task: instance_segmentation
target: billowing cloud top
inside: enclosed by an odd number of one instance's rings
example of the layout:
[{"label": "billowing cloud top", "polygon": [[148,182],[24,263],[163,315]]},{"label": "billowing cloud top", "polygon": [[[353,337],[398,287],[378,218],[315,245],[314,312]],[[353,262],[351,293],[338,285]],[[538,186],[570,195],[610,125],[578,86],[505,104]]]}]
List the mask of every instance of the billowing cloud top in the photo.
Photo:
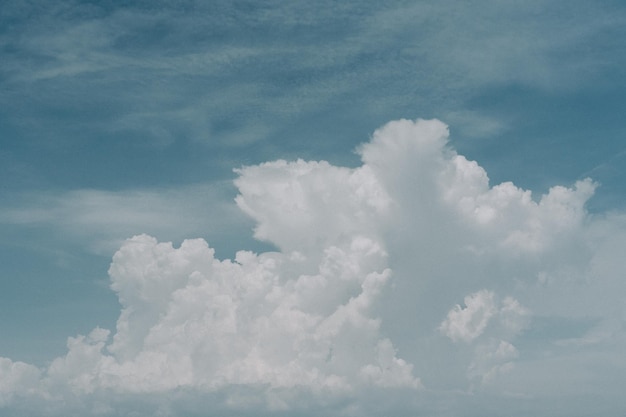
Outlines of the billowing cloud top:
[{"label": "billowing cloud top", "polygon": [[[455,152],[447,143],[448,128],[438,120],[399,120],[377,130],[369,142],[358,148],[364,164],[356,168],[336,167],[326,162],[276,161],[239,169],[237,206],[256,221],[255,238],[273,243],[280,251],[258,254],[240,250],[234,260],[218,260],[204,239],[185,240],[178,249],[145,234],[132,237],[116,252],[108,273],[122,309],[114,332],[96,327],[89,335],[68,338],[68,352],[44,368],[0,358],[0,405],[8,412],[59,415],[198,415],[202,413],[287,413],[342,415],[412,414],[424,409],[435,415],[447,412],[451,398],[460,407],[472,403],[469,394],[491,396],[492,401],[550,398],[544,389],[550,383],[559,382],[558,395],[572,395],[582,385],[594,382],[599,376],[583,373],[575,381],[558,374],[582,359],[603,366],[616,359],[618,343],[624,339],[624,311],[612,290],[623,287],[616,277],[625,264],[613,248],[626,240],[623,216],[589,217],[584,208],[596,185],[587,178],[570,188],[557,186],[538,199],[509,182],[490,187],[485,169]],[[570,322],[568,334],[554,332],[560,319]],[[604,302],[583,298],[589,294],[603,298]]]}]

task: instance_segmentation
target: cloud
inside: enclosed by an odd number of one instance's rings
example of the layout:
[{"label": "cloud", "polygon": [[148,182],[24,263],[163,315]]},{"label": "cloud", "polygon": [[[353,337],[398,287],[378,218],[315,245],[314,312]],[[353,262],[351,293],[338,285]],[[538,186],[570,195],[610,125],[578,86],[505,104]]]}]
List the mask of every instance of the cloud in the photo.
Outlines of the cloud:
[{"label": "cloud", "polygon": [[[243,234],[251,224],[229,200],[231,184],[215,182],[211,183],[159,189],[112,191],[81,189],[59,193],[23,193],[0,209],[0,223],[22,225],[43,231],[48,230],[63,235],[66,242],[71,241],[87,248],[89,252],[109,256],[116,251],[127,237],[141,233],[149,233],[162,239],[180,241],[187,237],[210,234],[215,238],[225,238],[227,233],[232,235],[234,229],[241,226]],[[207,215],[208,210],[212,212],[212,216]]]},{"label": "cloud", "polygon": [[7,406],[14,398],[14,396],[23,397],[33,393],[38,383],[41,376],[40,370],[34,366],[21,362],[14,362],[6,358],[0,358],[0,392],[0,407]]},{"label": "cloud", "polygon": [[[382,413],[451,413],[443,404],[457,404],[456,415],[475,398],[550,398],[550,391],[539,392],[531,377],[542,379],[541,366],[552,354],[572,366],[580,356],[568,350],[574,341],[533,339],[533,317],[595,316],[591,326],[576,346],[584,346],[586,362],[604,364],[617,356],[616,343],[623,338],[623,307],[616,296],[623,287],[619,278],[623,258],[614,248],[626,237],[623,216],[591,217],[584,207],[596,187],[591,180],[581,180],[571,187],[557,186],[539,198],[509,182],[492,186],[484,169],[449,147],[447,126],[438,120],[398,120],[379,128],[358,151],[364,163],[356,168],[338,167],[324,161],[275,161],[238,169],[236,205],[255,221],[254,237],[272,243],[279,251],[259,254],[240,250],[233,259],[219,259],[204,239],[185,239],[178,247],[142,233],[125,241],[114,256],[108,273],[122,308],[114,330],[96,328],[88,334],[68,338],[68,352],[41,369],[4,358],[0,361],[0,399],[5,408],[19,412],[44,408],[52,415],[181,415],[200,415],[208,407],[217,413],[234,414],[375,415]],[[38,213],[24,213],[20,221],[36,221]],[[588,292],[595,298],[578,304]],[[607,309],[602,296],[615,302]]]},{"label": "cloud", "polygon": [[481,385],[491,382],[500,374],[510,371],[513,367],[513,360],[519,356],[519,352],[510,341],[529,325],[529,311],[521,306],[519,302],[511,297],[504,298],[500,303],[496,303],[496,296],[493,291],[482,290],[464,297],[464,308],[457,304],[448,314],[445,320],[441,323],[439,330],[454,342],[463,342],[474,345],[473,359],[469,365],[467,373],[470,380],[478,379]]},{"label": "cloud", "polygon": [[[204,240],[187,240],[177,249],[146,235],[140,235],[127,241],[114,257],[110,272],[113,290],[117,292],[122,308],[115,335],[109,343],[109,330],[97,328],[88,335],[68,338],[68,354],[53,361],[39,382],[37,395],[61,401],[109,390],[126,393],[158,393],[183,388],[214,392],[233,386],[265,387],[253,391],[251,399],[265,398],[264,407],[292,407],[291,401],[280,394],[281,389],[306,389],[316,395],[348,395],[363,385],[367,386],[420,388],[420,381],[412,375],[412,366],[398,357],[391,342],[378,334],[380,322],[369,313],[391,272],[384,267],[385,252],[375,243],[364,237],[355,237],[347,247],[328,247],[321,259],[321,265],[311,271],[304,256],[273,253],[258,255],[248,252],[239,252],[235,260],[218,261]],[[20,382],[23,376],[12,377]]]},{"label": "cloud", "polygon": [[505,297],[500,306],[496,305],[495,295],[492,291],[482,290],[464,297],[465,308],[458,305],[448,312],[446,319],[442,322],[439,328],[441,332],[455,342],[460,341],[468,343],[482,335],[490,322],[497,321],[501,332],[514,336],[527,326],[529,312],[519,302],[511,297]]},{"label": "cloud", "polygon": [[[168,4],[86,5],[64,0],[53,7],[36,2],[6,10],[7,29],[2,39],[12,52],[3,55],[7,93],[4,101],[9,123],[31,141],[52,135],[59,143],[71,141],[73,136],[95,141],[105,132],[113,137],[139,137],[161,147],[190,140],[220,147],[247,144],[280,136],[284,141],[311,119],[308,115],[328,114],[337,110],[353,124],[379,123],[394,114],[422,111],[450,117],[449,121],[470,135],[489,135],[499,131],[512,117],[490,114],[472,118],[464,103],[482,98],[486,88],[521,84],[542,90],[590,88],[590,73],[608,74],[620,68],[617,52],[608,60],[594,51],[619,50],[613,33],[624,25],[621,10],[590,7],[584,2],[524,4],[483,2],[478,6],[446,1],[437,4],[349,5],[338,9],[297,4],[287,7],[270,3],[248,8],[225,4],[205,5],[187,1],[184,6]],[[80,122],[52,119],[46,108],[56,108],[57,112],[83,115]],[[371,98],[354,114],[350,114],[363,91]],[[602,48],[586,47],[597,42]],[[72,91],[60,96],[57,91]]]},{"label": "cloud", "polygon": [[240,176],[235,182],[241,194],[236,199],[238,206],[256,221],[255,234],[256,238],[272,242],[285,251],[309,249],[318,245],[324,246],[350,237],[356,234],[370,235],[375,233],[377,221],[390,203],[385,191],[378,182],[371,169],[366,166],[355,169],[335,167],[325,162],[307,162],[300,160],[294,162],[278,161],[237,170]]},{"label": "cloud", "polygon": [[453,341],[460,341],[470,342],[481,335],[493,315],[497,313],[494,304],[494,293],[484,290],[465,297],[464,302],[466,307],[464,308],[458,305],[448,313],[446,320],[440,325],[440,330]]},{"label": "cloud", "polygon": [[445,119],[450,123],[453,130],[459,129],[466,137],[473,138],[491,138],[497,135],[501,137],[508,127],[505,121],[492,118],[475,111],[463,110],[465,111],[452,111],[445,115]]}]

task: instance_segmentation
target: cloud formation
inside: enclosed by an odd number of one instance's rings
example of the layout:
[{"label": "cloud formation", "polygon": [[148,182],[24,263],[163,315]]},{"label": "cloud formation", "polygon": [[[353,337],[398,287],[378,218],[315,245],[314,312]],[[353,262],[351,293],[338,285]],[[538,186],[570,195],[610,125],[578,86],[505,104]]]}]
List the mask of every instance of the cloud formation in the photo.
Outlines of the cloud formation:
[{"label": "cloud formation", "polygon": [[[0,224],[37,226],[43,229],[49,228],[56,234],[63,235],[65,241],[78,243],[89,252],[109,256],[116,251],[127,237],[137,234],[148,233],[167,240],[180,241],[201,231],[215,239],[227,240],[227,234],[232,234],[237,227],[247,226],[251,223],[237,208],[227,203],[232,186],[223,182],[215,182],[210,184],[199,184],[148,190],[103,191],[92,189],[81,189],[60,193],[25,193],[18,196],[6,207],[0,208]],[[208,206],[212,208],[212,216],[205,215]]]},{"label": "cloud formation", "polygon": [[[604,311],[592,302],[573,317],[563,301],[578,300],[579,294],[587,290],[602,293],[604,286],[591,280],[614,282],[621,261],[606,242],[624,240],[623,217],[592,218],[584,210],[596,185],[588,178],[571,187],[555,186],[539,198],[509,182],[490,187],[486,171],[447,145],[448,129],[440,120],[394,121],[376,131],[369,142],[357,149],[364,164],[356,168],[337,167],[325,162],[280,160],[237,169],[238,207],[255,221],[254,236],[278,247],[279,251],[258,254],[242,250],[231,260],[216,259],[214,250],[202,239],[185,240],[178,248],[143,233],[128,239],[115,254],[109,270],[112,288],[122,306],[115,331],[97,328],[85,336],[69,337],[67,355],[55,359],[44,368],[0,358],[0,406],[19,414],[42,406],[50,415],[198,415],[202,398],[210,398],[214,412],[295,412],[328,415],[373,415],[372,412],[442,411],[443,397],[462,403],[464,393],[489,393],[500,398],[545,397],[527,382],[545,358],[536,353],[546,348],[544,340],[533,340],[533,330],[545,317],[571,316],[575,319],[586,314],[595,315],[598,325],[568,343],[612,345],[623,338],[623,308]],[[601,363],[613,358],[592,349],[586,353]],[[576,362],[576,355],[564,357],[565,364]]]}]

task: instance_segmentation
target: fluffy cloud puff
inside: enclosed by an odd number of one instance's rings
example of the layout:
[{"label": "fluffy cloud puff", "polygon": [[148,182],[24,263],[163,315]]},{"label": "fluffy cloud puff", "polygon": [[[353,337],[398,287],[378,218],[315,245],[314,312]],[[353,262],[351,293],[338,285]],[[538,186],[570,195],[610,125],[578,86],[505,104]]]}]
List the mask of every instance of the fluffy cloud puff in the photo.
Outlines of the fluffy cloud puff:
[{"label": "fluffy cloud puff", "polygon": [[[128,239],[115,255],[108,274],[122,307],[115,331],[97,328],[88,335],[68,338],[68,353],[43,369],[4,358],[0,360],[0,405],[10,410],[26,410],[39,403],[52,414],[179,415],[181,406],[194,416],[193,402],[210,395],[213,410],[224,412],[310,412],[357,415],[394,409],[390,403],[372,405],[371,399],[404,394],[403,403],[414,411],[421,406],[437,414],[422,387],[439,399],[442,393],[480,389],[500,377],[505,390],[516,390],[521,395],[534,395],[531,385],[519,384],[537,363],[523,360],[524,351],[532,352],[532,328],[545,317],[568,314],[557,289],[580,295],[590,276],[610,277],[619,266],[607,271],[596,265],[607,255],[607,236],[623,236],[606,226],[615,220],[592,221],[583,206],[596,187],[590,179],[577,182],[572,188],[557,186],[538,199],[509,182],[490,187],[486,171],[457,153],[447,144],[448,128],[438,120],[398,121],[383,126],[359,150],[364,164],[356,168],[335,167],[325,162],[277,161],[239,169],[237,206],[256,221],[254,237],[274,244],[280,251],[260,254],[242,251],[232,260],[218,260],[204,239],[186,240],[178,249],[144,234]],[[614,312],[590,309],[604,325]]]},{"label": "fluffy cloud puff", "polygon": [[475,344],[474,357],[468,368],[468,376],[472,379],[479,379],[482,384],[486,383],[494,379],[497,374],[510,370],[513,365],[512,360],[518,357],[518,352],[514,345],[508,339],[512,339],[528,325],[529,319],[529,312],[511,297],[506,297],[498,304],[496,300],[496,296],[492,291],[482,290],[464,297],[465,308],[458,305],[448,312],[446,319],[441,323],[439,330],[454,342],[462,342],[470,344]]}]

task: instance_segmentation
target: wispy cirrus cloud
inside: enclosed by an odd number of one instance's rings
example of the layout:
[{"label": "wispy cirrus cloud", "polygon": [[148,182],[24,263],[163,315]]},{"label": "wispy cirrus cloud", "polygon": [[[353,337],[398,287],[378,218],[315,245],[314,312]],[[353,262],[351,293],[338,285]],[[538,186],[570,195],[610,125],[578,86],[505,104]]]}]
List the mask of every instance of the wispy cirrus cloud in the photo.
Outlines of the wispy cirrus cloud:
[{"label": "wispy cirrus cloud", "polygon": [[[34,83],[46,87],[37,91],[37,100],[49,100],[52,90],[71,88],[73,97],[53,97],[59,106],[93,97],[111,112],[108,123],[111,131],[140,130],[157,145],[184,138],[199,139],[204,143],[236,144],[238,132],[245,144],[278,136],[276,124],[304,123],[303,114],[331,112],[339,105],[350,118],[348,102],[366,90],[370,97],[365,112],[377,116],[377,122],[407,112],[445,116],[469,111],[467,102],[480,96],[482,90],[507,85],[524,85],[541,90],[578,90],[599,80],[590,80],[589,73],[600,73],[620,63],[597,57],[584,46],[623,26],[624,17],[598,8],[589,9],[585,4],[531,2],[523,4],[485,2],[486,8],[452,1],[435,4],[362,5],[343,8],[317,6],[314,13],[303,3],[284,8],[272,3],[246,7],[216,3],[210,6],[191,3],[187,6],[196,14],[182,13],[178,6],[89,7],[72,3],[54,7],[32,7],[40,22],[33,26],[27,16],[16,12],[15,27],[4,34],[4,43],[18,51],[4,59],[5,82],[24,98],[36,99],[23,87]],[[497,126],[511,122],[503,115],[487,115],[474,108],[474,114],[492,122],[487,134]],[[483,131],[460,120],[458,127],[474,135]],[[236,12],[239,19],[230,18]]]}]

